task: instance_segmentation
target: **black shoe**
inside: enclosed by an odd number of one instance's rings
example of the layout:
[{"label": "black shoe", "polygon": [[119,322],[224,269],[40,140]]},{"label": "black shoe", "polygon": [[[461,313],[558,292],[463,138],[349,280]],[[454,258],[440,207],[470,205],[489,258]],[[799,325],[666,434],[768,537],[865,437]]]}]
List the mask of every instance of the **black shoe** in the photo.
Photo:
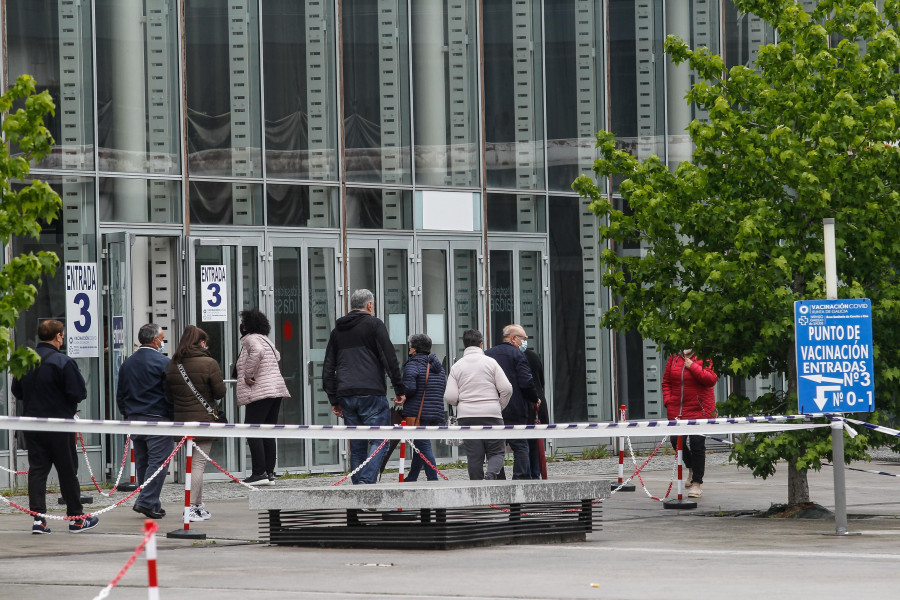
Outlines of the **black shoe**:
[{"label": "black shoe", "polygon": [[274,472],[270,472],[266,474],[270,482],[274,482],[279,476]]},{"label": "black shoe", "polygon": [[252,475],[242,480],[244,484],[249,484],[258,486],[269,485],[272,483],[269,478],[267,474],[263,473],[263,474]]},{"label": "black shoe", "polygon": [[149,518],[154,519],[160,519],[166,516],[166,512],[164,509],[160,509],[158,512],[151,509],[135,505],[132,510],[144,515]]}]

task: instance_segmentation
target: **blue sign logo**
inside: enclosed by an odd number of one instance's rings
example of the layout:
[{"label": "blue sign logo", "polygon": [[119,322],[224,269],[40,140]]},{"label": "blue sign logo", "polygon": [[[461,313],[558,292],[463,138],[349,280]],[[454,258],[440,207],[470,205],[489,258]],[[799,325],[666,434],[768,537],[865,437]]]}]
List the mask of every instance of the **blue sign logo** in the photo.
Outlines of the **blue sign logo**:
[{"label": "blue sign logo", "polygon": [[867,299],[795,301],[795,330],[799,411],[803,413],[822,412],[870,412],[874,410],[874,374],[871,302]]}]

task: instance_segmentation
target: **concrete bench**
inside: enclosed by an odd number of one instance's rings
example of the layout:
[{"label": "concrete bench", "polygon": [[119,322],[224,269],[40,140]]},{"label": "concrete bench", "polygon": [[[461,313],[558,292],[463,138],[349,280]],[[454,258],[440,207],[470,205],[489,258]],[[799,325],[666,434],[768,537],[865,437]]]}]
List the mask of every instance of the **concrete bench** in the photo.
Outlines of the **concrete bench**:
[{"label": "concrete bench", "polygon": [[276,545],[409,549],[438,549],[516,543],[545,543],[583,541],[587,533],[599,528],[601,510],[599,501],[610,496],[610,481],[590,478],[566,478],[541,481],[449,481],[402,483],[383,483],[371,485],[266,489],[250,494],[250,509],[260,511],[261,537]]}]

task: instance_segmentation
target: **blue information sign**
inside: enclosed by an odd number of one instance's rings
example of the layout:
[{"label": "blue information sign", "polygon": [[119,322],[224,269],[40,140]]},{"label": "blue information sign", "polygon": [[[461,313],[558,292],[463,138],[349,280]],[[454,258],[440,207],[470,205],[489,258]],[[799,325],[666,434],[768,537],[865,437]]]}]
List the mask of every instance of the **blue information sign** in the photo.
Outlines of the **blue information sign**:
[{"label": "blue information sign", "polygon": [[800,413],[825,412],[870,412],[874,410],[874,381],[871,303],[869,299],[843,299],[835,300],[795,301],[795,330],[799,409]]}]

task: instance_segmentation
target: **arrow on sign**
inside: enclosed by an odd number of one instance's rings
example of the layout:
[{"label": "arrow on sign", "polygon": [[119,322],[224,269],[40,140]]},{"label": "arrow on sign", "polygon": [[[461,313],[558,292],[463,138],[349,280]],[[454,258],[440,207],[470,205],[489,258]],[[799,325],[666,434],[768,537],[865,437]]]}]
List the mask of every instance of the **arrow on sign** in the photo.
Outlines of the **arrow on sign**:
[{"label": "arrow on sign", "polygon": [[838,386],[816,386],[817,394],[814,399],[814,400],[820,411],[823,409],[828,400],[824,395],[826,391],[840,391],[842,387]]},{"label": "arrow on sign", "polygon": [[827,377],[820,375],[802,375],[802,377],[808,379],[817,383],[835,383],[842,384],[844,380],[841,378],[837,378]]}]

